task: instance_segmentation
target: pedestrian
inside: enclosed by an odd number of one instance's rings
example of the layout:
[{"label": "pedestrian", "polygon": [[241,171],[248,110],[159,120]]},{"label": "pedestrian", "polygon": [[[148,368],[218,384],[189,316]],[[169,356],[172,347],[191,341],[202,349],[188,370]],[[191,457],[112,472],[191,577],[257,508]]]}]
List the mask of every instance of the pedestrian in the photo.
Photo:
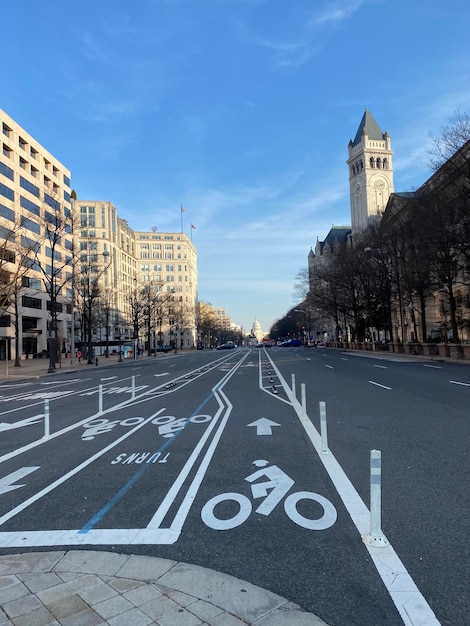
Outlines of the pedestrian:
[{"label": "pedestrian", "polygon": [[95,361],[95,365],[98,366],[99,360],[97,356],[96,355]]},{"label": "pedestrian", "polygon": [[77,351],[76,355],[77,357],[79,365],[81,363],[81,359],[82,355],[81,351]]}]

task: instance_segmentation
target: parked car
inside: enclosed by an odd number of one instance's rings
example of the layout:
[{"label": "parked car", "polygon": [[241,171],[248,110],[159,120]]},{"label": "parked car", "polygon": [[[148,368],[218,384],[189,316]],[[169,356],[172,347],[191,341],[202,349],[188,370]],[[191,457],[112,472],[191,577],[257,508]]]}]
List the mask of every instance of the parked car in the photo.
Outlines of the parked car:
[{"label": "parked car", "polygon": [[217,347],[218,350],[231,349],[237,348],[236,347],[236,345],[232,342],[227,342],[222,344]]}]

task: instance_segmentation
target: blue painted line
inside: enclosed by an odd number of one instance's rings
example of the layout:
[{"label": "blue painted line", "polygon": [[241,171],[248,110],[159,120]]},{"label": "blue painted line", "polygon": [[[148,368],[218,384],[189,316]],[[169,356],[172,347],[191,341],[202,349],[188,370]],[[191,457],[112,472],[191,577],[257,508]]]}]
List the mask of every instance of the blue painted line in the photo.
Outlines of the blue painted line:
[{"label": "blue painted line", "polygon": [[[78,534],[85,534],[94,528],[103,518],[126,494],[138,481],[144,474],[150,465],[143,465],[135,475],[130,478],[128,482],[120,488],[118,492],[78,531]],[[208,396],[191,415],[188,419],[185,425],[181,430],[177,432],[173,438],[167,440],[154,454],[163,452],[186,428],[189,425],[191,416],[198,415],[201,410],[209,401],[213,396],[215,392],[211,392]],[[216,390],[219,385],[217,385]]]}]

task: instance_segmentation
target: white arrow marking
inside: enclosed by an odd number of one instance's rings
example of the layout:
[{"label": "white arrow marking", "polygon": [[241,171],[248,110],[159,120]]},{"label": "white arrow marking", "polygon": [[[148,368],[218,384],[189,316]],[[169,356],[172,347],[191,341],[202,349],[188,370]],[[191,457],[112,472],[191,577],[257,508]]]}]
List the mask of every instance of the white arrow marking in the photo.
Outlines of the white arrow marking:
[{"label": "white arrow marking", "polygon": [[155,377],[158,377],[165,376],[169,375],[169,372],[165,372],[165,373],[154,374]]},{"label": "white arrow marking", "polygon": [[14,485],[13,483],[23,478],[29,474],[37,470],[40,466],[34,467],[24,467],[0,479],[0,494],[6,493],[8,492],[25,486],[24,484]]},{"label": "white arrow marking", "polygon": [[42,420],[44,416],[43,414],[40,414],[17,422],[11,423],[5,423],[7,422],[0,423],[0,432],[3,431],[10,430],[27,426],[35,424]]},{"label": "white arrow marking", "polygon": [[252,426],[257,428],[257,435],[272,435],[272,427],[281,425],[266,418],[261,418],[247,425]]}]

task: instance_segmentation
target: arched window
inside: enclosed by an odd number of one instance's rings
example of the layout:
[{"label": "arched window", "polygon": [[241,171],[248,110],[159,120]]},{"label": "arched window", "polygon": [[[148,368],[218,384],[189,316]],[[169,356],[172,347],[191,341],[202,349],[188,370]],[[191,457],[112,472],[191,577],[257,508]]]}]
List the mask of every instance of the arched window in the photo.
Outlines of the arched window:
[{"label": "arched window", "polygon": [[373,168],[375,167],[375,161],[374,157],[370,157],[370,167]]},{"label": "arched window", "polygon": [[385,158],[383,160],[383,169],[388,169],[388,160],[389,159]]},{"label": "arched window", "polygon": [[377,169],[380,169],[381,167],[381,160],[379,156],[376,161],[376,165]]},{"label": "arched window", "polygon": [[363,163],[363,160],[361,158],[360,163],[360,168],[362,171],[364,167]]}]

